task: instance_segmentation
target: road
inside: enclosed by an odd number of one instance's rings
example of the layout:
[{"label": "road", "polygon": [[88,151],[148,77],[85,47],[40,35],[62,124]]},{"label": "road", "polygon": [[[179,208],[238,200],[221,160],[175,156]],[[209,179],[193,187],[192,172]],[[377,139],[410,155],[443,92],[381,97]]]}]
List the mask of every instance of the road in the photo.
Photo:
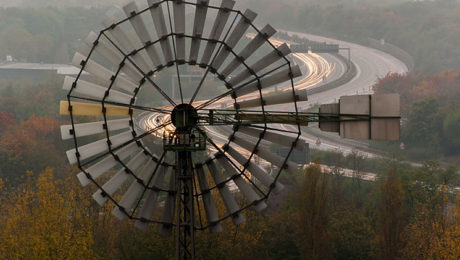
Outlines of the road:
[{"label": "road", "polygon": [[342,96],[347,95],[352,95],[364,93],[372,93],[370,87],[374,85],[379,78],[383,78],[389,73],[395,73],[404,74],[408,72],[408,68],[403,62],[388,54],[371,48],[352,43],[346,42],[309,34],[293,32],[287,32],[290,34],[295,34],[301,37],[320,42],[337,43],[342,47],[349,47],[351,51],[351,59],[357,68],[357,73],[356,77],[346,84],[334,89],[309,96],[309,101],[301,104],[304,108],[316,104],[332,103]]},{"label": "road", "polygon": [[[309,101],[299,104],[303,108],[308,108],[316,104],[324,104],[337,102],[340,97],[345,95],[368,94],[373,93],[371,87],[377,82],[379,78],[385,77],[389,73],[395,73],[404,74],[408,72],[408,68],[403,62],[388,54],[377,50],[356,44],[304,33],[288,32],[289,34],[293,34],[320,42],[337,43],[342,47],[349,47],[351,51],[351,60],[356,65],[357,71],[357,75],[349,82],[341,86],[331,90],[315,94],[309,96]],[[378,154],[370,150],[366,147],[366,143],[350,140],[341,139],[335,134],[321,132],[315,129],[307,130],[303,132],[302,137],[313,147],[324,150],[332,150],[347,154],[355,151],[364,156],[371,157],[379,156]],[[321,139],[321,145],[316,145],[318,133],[328,137],[325,139]]]},{"label": "road", "polygon": [[[386,53],[360,45],[331,39],[314,35],[292,32],[287,32],[319,42],[337,43],[344,47],[349,47],[351,51],[351,59],[357,69],[357,74],[351,81],[337,88],[308,96],[310,100],[299,104],[302,109],[310,107],[316,104],[335,103],[341,96],[372,93],[371,87],[381,78],[392,72],[403,74],[408,72],[406,65],[401,61]],[[331,81],[340,77],[346,71],[346,66],[332,55],[326,54],[302,54],[298,53],[293,55],[295,63],[301,66],[304,76],[300,79],[296,80],[295,85],[296,89],[304,89],[318,86],[323,83],[323,78],[326,77],[327,81]],[[361,155],[369,157],[374,157],[379,155],[365,148],[367,144],[353,140],[344,140],[335,135],[321,132],[321,134],[328,136],[328,138],[321,140],[321,145],[316,145],[318,132],[310,128],[306,128],[302,135],[302,139],[309,143],[311,147],[326,150],[338,151],[346,154],[357,152]],[[148,128],[152,128],[160,122],[168,119],[164,117],[158,121],[159,115],[146,115],[144,114],[140,123],[144,129]],[[207,129],[212,136],[216,139],[217,143],[222,143],[228,135],[222,136],[222,129],[212,127]],[[285,109],[282,106],[273,106],[269,108],[274,110]],[[284,125],[277,125],[278,128],[288,129],[292,126]],[[276,42],[277,45],[282,42]]]}]

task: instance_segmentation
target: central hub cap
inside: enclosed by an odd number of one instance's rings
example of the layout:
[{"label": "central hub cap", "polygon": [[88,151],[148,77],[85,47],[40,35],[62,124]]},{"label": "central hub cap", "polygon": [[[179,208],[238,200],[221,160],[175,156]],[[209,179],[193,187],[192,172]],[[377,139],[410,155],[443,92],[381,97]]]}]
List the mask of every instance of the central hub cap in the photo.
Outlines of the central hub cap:
[{"label": "central hub cap", "polygon": [[173,110],[171,114],[171,119],[172,123],[176,128],[179,131],[189,131],[194,127],[197,125],[198,119],[198,115],[197,111],[192,105],[188,104],[178,104]]}]

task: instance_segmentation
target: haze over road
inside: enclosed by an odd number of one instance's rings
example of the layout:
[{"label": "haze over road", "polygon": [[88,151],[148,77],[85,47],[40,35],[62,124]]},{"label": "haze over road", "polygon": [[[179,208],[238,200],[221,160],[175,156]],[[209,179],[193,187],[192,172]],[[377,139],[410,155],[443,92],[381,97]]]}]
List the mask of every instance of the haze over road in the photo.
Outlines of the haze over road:
[{"label": "haze over road", "polygon": [[[287,32],[311,40],[320,42],[337,43],[342,47],[349,47],[351,51],[351,60],[355,64],[357,71],[356,76],[346,84],[330,90],[310,95],[308,101],[299,104],[300,109],[304,109],[316,104],[335,103],[341,96],[372,93],[371,87],[377,82],[379,78],[385,77],[389,73],[395,73],[404,74],[408,72],[408,68],[403,62],[388,54],[377,50],[356,44],[336,40],[324,37],[301,33],[293,32]],[[302,89],[316,87],[323,83],[321,78],[326,74],[329,81],[337,78],[345,72],[345,65],[331,55],[327,54],[298,54],[294,54],[295,60],[303,68],[304,76],[300,79],[296,79],[296,89]],[[322,145],[315,146],[317,138],[314,131],[310,128],[306,128],[302,135],[303,139],[310,143],[311,147],[328,150],[335,150],[347,154],[359,149],[366,145],[357,141],[340,139],[337,135],[325,133],[331,139],[322,141]],[[226,138],[220,132],[226,132],[226,127],[207,127],[207,129],[212,136],[219,140],[218,143],[225,142]],[[151,115],[142,117],[140,124],[143,128],[153,128],[158,122],[164,120],[156,120],[157,116]],[[271,110],[284,110],[286,109],[282,104],[268,107]],[[371,157],[376,155],[361,148],[360,154]],[[288,125],[274,125],[281,129],[288,129],[292,127]],[[229,98],[220,101],[231,101]]]},{"label": "haze over road", "polygon": [[351,51],[351,59],[357,68],[357,75],[349,82],[341,86],[328,91],[315,94],[309,96],[309,101],[300,106],[309,106],[317,103],[319,104],[332,103],[336,101],[339,97],[347,95],[354,95],[358,93],[369,93],[370,87],[374,85],[379,78],[383,78],[389,73],[395,73],[404,74],[408,72],[407,66],[401,61],[391,55],[375,49],[356,44],[319,36],[303,33],[287,31],[290,34],[294,34],[300,37],[307,38],[311,40],[320,42],[337,43],[342,47],[349,47]]}]

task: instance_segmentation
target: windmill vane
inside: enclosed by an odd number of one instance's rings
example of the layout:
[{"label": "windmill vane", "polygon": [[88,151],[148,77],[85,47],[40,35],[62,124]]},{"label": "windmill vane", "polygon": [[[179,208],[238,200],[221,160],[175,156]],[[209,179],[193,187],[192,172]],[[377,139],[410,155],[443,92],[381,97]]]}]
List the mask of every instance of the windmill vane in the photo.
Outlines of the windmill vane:
[{"label": "windmill vane", "polygon": [[[299,165],[289,159],[292,153],[309,148],[301,136],[301,127],[325,118],[333,124],[348,120],[348,127],[352,127],[355,120],[372,122],[373,114],[355,116],[349,112],[347,119],[340,117],[333,106],[323,110],[323,114],[301,113],[297,103],[307,100],[307,91],[295,89],[295,79],[302,75],[300,67],[292,64],[288,45],[273,38],[276,32],[270,24],[258,29],[254,24],[257,14],[250,10],[240,11],[234,9],[235,1],[223,0],[216,4],[207,0],[199,0],[192,2],[177,0],[148,0],[144,3],[134,2],[110,10],[102,23],[105,28],[98,33],[91,31],[73,57],[73,65],[81,69],[76,77],[65,77],[63,87],[67,92],[67,100],[61,101],[60,114],[69,116],[69,123],[61,126],[62,138],[73,142],[74,147],[66,152],[70,164],[77,166],[81,172],[76,175],[82,185],[94,190],[92,197],[98,204],[113,203],[112,215],[121,220],[131,218],[136,228],[145,229],[152,224],[164,235],[176,234],[176,259],[194,259],[195,235],[197,230],[223,231],[221,222],[229,218],[236,226],[245,222],[244,209],[263,211],[267,206],[267,199],[271,194],[280,192],[284,186],[278,181],[281,172],[295,173]],[[270,150],[271,144],[285,147],[288,151],[282,156]],[[399,119],[396,111],[391,114],[379,114],[379,119]],[[338,129],[334,126],[323,124],[328,129]]]}]

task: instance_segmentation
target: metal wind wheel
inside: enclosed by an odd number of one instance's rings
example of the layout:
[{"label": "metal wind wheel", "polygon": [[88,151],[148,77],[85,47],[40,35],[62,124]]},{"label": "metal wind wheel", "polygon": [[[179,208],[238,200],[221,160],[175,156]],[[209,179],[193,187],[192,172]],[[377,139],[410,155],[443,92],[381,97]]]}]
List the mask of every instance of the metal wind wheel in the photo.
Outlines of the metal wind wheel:
[{"label": "metal wind wheel", "polygon": [[[294,149],[304,149],[305,143],[299,138],[302,119],[298,113],[297,102],[307,100],[306,92],[296,92],[293,79],[301,75],[300,67],[292,65],[288,56],[290,50],[287,45],[270,39],[276,32],[269,24],[259,30],[253,23],[257,15],[249,9],[243,12],[234,9],[234,1],[224,0],[218,5],[202,0],[195,2],[164,0],[149,0],[142,3],[132,2],[122,7],[111,10],[103,22],[105,28],[98,33],[91,32],[73,58],[73,64],[82,69],[76,77],[65,77],[63,89],[68,90],[67,101],[61,101],[61,114],[70,116],[70,124],[61,126],[62,139],[74,141],[74,148],[66,152],[69,162],[79,167],[78,179],[85,186],[91,184],[94,189],[93,197],[100,205],[111,202],[114,207],[112,212],[118,219],[133,218],[136,227],[145,229],[149,223],[159,224],[161,233],[168,234],[176,227],[178,256],[193,256],[194,231],[208,229],[212,232],[221,232],[221,220],[229,218],[237,225],[245,221],[242,211],[248,208],[261,211],[267,207],[266,200],[271,193],[280,191],[284,186],[277,181],[281,171],[295,172],[297,165],[288,159]],[[289,152],[284,157],[271,152],[273,144],[287,147]],[[224,204],[225,211],[219,213],[217,204]],[[289,124],[297,127],[284,128],[281,124]]]}]

